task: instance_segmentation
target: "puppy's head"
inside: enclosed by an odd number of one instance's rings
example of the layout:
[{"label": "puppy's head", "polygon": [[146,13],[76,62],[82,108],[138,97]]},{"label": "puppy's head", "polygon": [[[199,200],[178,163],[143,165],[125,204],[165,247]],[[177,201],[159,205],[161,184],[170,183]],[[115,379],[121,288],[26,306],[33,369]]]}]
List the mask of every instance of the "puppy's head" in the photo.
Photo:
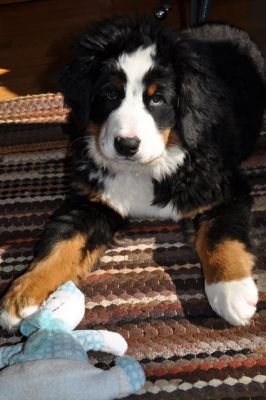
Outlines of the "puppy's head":
[{"label": "puppy's head", "polygon": [[145,18],[132,19],[128,18],[115,18],[96,25],[89,33],[82,36],[79,42],[78,55],[63,71],[61,81],[66,102],[71,108],[80,130],[90,143],[90,148],[103,160],[120,164],[150,164],[154,163],[174,148],[182,151],[183,147],[196,147],[200,140],[202,128],[198,119],[202,107],[210,107],[202,98],[204,94],[204,85],[195,84],[192,79],[201,60],[192,52],[187,43],[181,41],[175,33],[167,28],[162,28],[154,20]]}]

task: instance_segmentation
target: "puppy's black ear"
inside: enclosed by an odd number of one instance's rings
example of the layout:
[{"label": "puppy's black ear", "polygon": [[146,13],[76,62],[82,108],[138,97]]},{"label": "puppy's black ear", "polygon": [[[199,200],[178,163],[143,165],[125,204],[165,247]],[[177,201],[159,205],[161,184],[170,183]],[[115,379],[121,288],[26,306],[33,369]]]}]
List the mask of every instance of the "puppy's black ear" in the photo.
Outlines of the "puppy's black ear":
[{"label": "puppy's black ear", "polygon": [[77,57],[70,63],[64,67],[59,75],[59,84],[64,96],[64,100],[66,105],[71,108],[72,115],[79,130],[84,130],[89,120],[90,108],[90,98],[91,96],[95,65],[94,57]]},{"label": "puppy's black ear", "polygon": [[90,110],[91,98],[93,94],[93,88],[97,80],[102,60],[114,57],[130,33],[134,25],[133,20],[125,18],[115,18],[111,20],[105,20],[92,26],[88,32],[82,34],[78,37],[74,47],[76,55],[72,62],[64,67],[59,75],[59,82],[60,88],[64,95],[65,104],[71,108],[74,120],[79,131],[85,129],[90,117]]},{"label": "puppy's black ear", "polygon": [[190,148],[197,148],[202,141],[211,140],[214,126],[220,121],[224,111],[219,99],[225,98],[225,93],[223,93],[223,87],[218,83],[209,58],[208,50],[204,45],[190,41],[180,41],[177,45],[174,54],[175,59],[174,61],[177,80],[178,106],[178,123],[180,134],[186,144]]}]

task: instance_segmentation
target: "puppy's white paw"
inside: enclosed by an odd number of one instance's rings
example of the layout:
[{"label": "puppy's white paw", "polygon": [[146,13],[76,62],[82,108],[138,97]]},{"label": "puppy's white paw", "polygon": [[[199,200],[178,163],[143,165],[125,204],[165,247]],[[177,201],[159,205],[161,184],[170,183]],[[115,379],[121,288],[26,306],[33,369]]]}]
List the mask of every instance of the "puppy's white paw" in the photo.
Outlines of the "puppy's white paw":
[{"label": "puppy's white paw", "polygon": [[34,313],[49,295],[49,285],[43,284],[44,278],[33,271],[31,271],[24,274],[15,280],[1,302],[0,315],[0,326],[9,330],[13,330],[17,328],[21,321],[23,319]]},{"label": "puppy's white paw", "polygon": [[22,308],[20,312],[20,316],[13,314],[12,314],[11,310],[9,313],[4,307],[0,309],[0,327],[7,330],[12,332],[13,331],[17,330],[22,320],[22,319],[26,318],[38,310],[39,306],[29,306],[29,307]]},{"label": "puppy's white paw", "polygon": [[245,325],[249,324],[251,318],[256,311],[256,306],[258,299],[258,291],[253,279],[251,277],[247,277],[240,280],[236,280],[227,282],[221,282],[208,285],[205,281],[205,289],[207,297],[211,306],[216,313],[221,316],[232,325]]},{"label": "puppy's white paw", "polygon": [[17,316],[9,312],[3,308],[0,311],[0,327],[9,331],[12,331],[17,330],[17,329],[20,324],[21,320],[22,319]]}]

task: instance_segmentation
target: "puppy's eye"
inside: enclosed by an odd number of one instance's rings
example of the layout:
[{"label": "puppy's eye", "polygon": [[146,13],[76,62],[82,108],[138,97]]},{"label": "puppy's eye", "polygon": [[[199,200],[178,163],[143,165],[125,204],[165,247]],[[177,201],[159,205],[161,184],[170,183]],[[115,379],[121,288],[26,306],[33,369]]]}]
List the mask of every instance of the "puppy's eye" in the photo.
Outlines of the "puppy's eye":
[{"label": "puppy's eye", "polygon": [[162,95],[157,93],[158,94],[154,94],[151,98],[149,102],[150,106],[157,107],[162,105],[164,101],[164,99]]},{"label": "puppy's eye", "polygon": [[118,92],[114,89],[113,88],[109,88],[108,90],[107,88],[106,95],[107,99],[111,101],[113,101],[117,100],[118,96]]}]

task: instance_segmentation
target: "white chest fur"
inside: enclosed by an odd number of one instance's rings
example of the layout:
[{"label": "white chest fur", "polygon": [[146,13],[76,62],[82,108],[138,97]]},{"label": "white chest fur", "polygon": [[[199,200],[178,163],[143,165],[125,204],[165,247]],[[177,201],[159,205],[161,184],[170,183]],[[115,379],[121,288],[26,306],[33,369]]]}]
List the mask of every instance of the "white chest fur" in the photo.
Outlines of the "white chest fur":
[{"label": "white chest fur", "polygon": [[120,212],[121,215],[137,218],[150,218],[165,219],[170,218],[176,221],[180,219],[180,215],[174,210],[172,205],[170,204],[163,208],[152,205],[153,198],[154,198],[152,178],[148,175],[137,172],[121,172],[116,174],[114,178],[108,177],[105,179],[103,197],[110,205]]}]

